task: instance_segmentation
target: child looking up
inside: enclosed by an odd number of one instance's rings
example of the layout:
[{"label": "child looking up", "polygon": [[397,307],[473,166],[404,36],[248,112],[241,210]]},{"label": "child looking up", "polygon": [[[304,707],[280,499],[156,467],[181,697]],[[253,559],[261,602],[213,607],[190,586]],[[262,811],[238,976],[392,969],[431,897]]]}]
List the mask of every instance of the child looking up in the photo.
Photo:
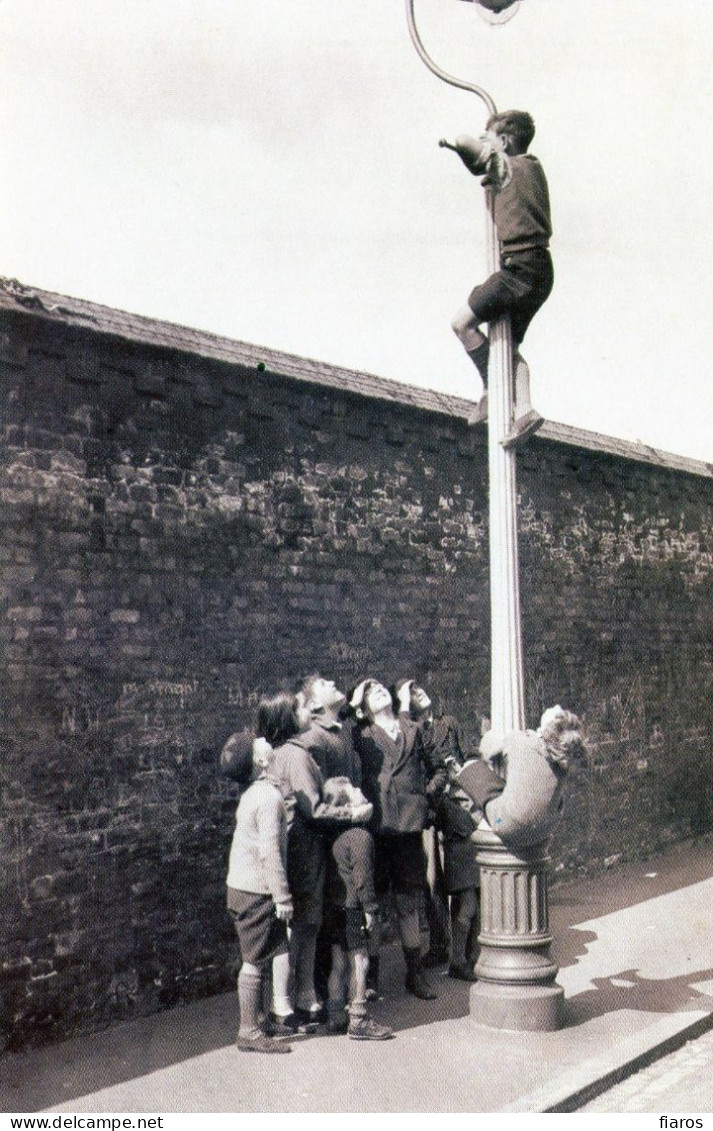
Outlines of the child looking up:
[{"label": "child looking up", "polygon": [[[377,930],[378,906],[374,883],[374,844],[371,835],[365,828],[356,825],[338,833],[331,845],[328,858],[323,929],[331,947],[331,968],[328,980],[328,1026],[330,1034],[345,1033],[355,1040],[386,1040],[394,1035],[390,1028],[376,1023],[367,1013],[367,977],[369,966],[367,943]],[[352,785],[346,776],[327,779],[324,786],[325,803],[337,807],[347,806],[351,809],[353,822],[366,821],[372,816],[373,808],[358,788]],[[348,1003],[345,1013],[345,998]]]},{"label": "child looking up", "polygon": [[419,903],[426,881],[425,857],[422,842],[422,832],[427,823],[428,803],[426,784],[443,766],[442,759],[432,759],[425,747],[420,726],[408,717],[410,685],[405,683],[399,694],[399,715],[395,714],[391,693],[385,685],[372,677],[361,681],[350,696],[350,706],[359,724],[355,734],[354,746],[361,759],[363,792],[375,808],[370,827],[375,839],[377,888],[380,894],[392,889],[398,928],[407,968],[406,990],[422,1000],[432,1000],[438,996],[424,973],[420,947]]},{"label": "child looking up", "polygon": [[233,918],[243,959],[238,980],[240,1020],[236,1044],[241,1051],[272,1053],[289,1053],[292,1047],[264,1033],[259,1022],[264,982],[271,964],[277,979],[282,971],[286,985],[288,970],[287,922],[292,918],[293,908],[286,873],[287,824],[285,806],[281,792],[270,776],[275,756],[271,745],[263,738],[256,738],[251,731],[243,731],[232,736],[221,757],[222,770],[246,789],[239,802],[230,854],[227,881],[228,909]]},{"label": "child looking up", "polygon": [[473,968],[478,950],[480,873],[477,861],[477,846],[471,839],[483,816],[482,812],[459,786],[457,776],[463,766],[453,761],[450,768],[451,781],[435,803],[436,825],[443,837],[445,887],[450,897],[451,927],[451,946],[449,976],[463,981],[474,982],[476,978]]},{"label": "child looking up", "polygon": [[325,831],[340,823],[345,827],[351,823],[352,816],[350,808],[330,806],[325,803],[323,791],[324,779],[317,763],[309,751],[300,744],[300,737],[309,727],[309,715],[300,696],[284,693],[261,699],[258,708],[257,730],[273,745],[275,752],[274,775],[284,799],[287,813],[287,876],[294,904],[290,943],[290,969],[294,987],[294,1015],[283,1013],[289,1002],[275,996],[275,1011],[271,1020],[279,1032],[292,1028],[304,1032],[313,1032],[327,1016],[316,994],[314,979],[317,940],[322,918],[327,849]]}]

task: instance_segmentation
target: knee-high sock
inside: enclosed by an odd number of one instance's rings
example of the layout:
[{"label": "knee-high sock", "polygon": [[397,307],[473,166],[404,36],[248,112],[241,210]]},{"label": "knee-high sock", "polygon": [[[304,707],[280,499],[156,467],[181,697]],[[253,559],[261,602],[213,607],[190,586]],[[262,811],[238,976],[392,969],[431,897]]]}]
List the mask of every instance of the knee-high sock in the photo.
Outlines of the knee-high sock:
[{"label": "knee-high sock", "polygon": [[487,388],[488,376],[489,350],[489,342],[488,338],[484,338],[481,344],[466,351],[471,360],[476,367],[482,379],[485,388]]},{"label": "knee-high sock", "polygon": [[260,972],[248,964],[244,964],[238,977],[238,994],[240,1014],[239,1036],[244,1037],[254,1037],[260,1034],[259,1015],[262,987],[262,978]]},{"label": "knee-high sock", "polygon": [[514,401],[515,417],[523,416],[532,409],[530,390],[530,373],[528,364],[517,351],[514,357]]},{"label": "knee-high sock", "polygon": [[273,991],[272,1006],[274,1013],[280,1016],[288,1016],[292,1011],[289,995],[290,964],[289,953],[286,952],[275,957],[272,962],[272,987]]}]

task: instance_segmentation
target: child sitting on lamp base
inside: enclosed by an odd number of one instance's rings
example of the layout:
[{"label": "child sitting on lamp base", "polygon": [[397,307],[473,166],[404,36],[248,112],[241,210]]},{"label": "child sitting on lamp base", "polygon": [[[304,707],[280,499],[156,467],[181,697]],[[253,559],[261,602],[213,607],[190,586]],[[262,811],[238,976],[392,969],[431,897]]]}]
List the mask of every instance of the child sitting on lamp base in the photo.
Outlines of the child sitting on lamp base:
[{"label": "child sitting on lamp base", "polygon": [[485,814],[488,824],[506,846],[515,850],[531,847],[548,840],[561,819],[564,803],[564,784],[571,760],[584,755],[586,750],[578,717],[558,705],[544,711],[537,730],[513,731],[503,736],[491,730],[484,735],[480,744],[481,760],[468,763],[457,776],[458,784]]}]

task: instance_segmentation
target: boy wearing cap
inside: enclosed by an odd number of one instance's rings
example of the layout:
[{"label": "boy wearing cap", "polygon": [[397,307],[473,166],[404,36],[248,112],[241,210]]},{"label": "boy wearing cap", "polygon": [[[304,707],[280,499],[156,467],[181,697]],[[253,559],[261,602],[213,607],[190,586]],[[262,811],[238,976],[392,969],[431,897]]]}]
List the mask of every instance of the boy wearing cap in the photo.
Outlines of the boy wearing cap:
[{"label": "boy wearing cap", "polygon": [[289,965],[286,925],[292,917],[293,907],[286,874],[287,824],[285,804],[281,792],[270,776],[275,756],[270,744],[249,730],[232,735],[221,754],[221,770],[245,789],[239,802],[230,853],[227,881],[227,903],[238,937],[242,959],[238,982],[240,1021],[236,1044],[239,1050],[248,1052],[289,1053],[292,1047],[264,1033],[259,1022],[264,981],[272,964],[274,978],[287,984]]}]

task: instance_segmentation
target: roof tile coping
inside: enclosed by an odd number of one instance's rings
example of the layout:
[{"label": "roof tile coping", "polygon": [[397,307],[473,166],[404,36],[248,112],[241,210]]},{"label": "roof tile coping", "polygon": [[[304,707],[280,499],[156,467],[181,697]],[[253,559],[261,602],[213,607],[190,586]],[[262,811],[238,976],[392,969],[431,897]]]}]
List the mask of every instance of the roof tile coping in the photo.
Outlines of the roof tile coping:
[{"label": "roof tile coping", "polygon": [[[467,399],[264,347],[231,339],[215,334],[119,310],[96,303],[26,286],[16,280],[0,277],[0,309],[19,310],[37,316],[55,319],[135,342],[166,348],[250,367],[261,365],[271,373],[376,399],[384,400],[459,418],[469,417],[474,403]],[[713,464],[661,450],[637,441],[624,440],[554,421],[547,421],[537,434],[538,438],[707,478],[713,478]]]}]

